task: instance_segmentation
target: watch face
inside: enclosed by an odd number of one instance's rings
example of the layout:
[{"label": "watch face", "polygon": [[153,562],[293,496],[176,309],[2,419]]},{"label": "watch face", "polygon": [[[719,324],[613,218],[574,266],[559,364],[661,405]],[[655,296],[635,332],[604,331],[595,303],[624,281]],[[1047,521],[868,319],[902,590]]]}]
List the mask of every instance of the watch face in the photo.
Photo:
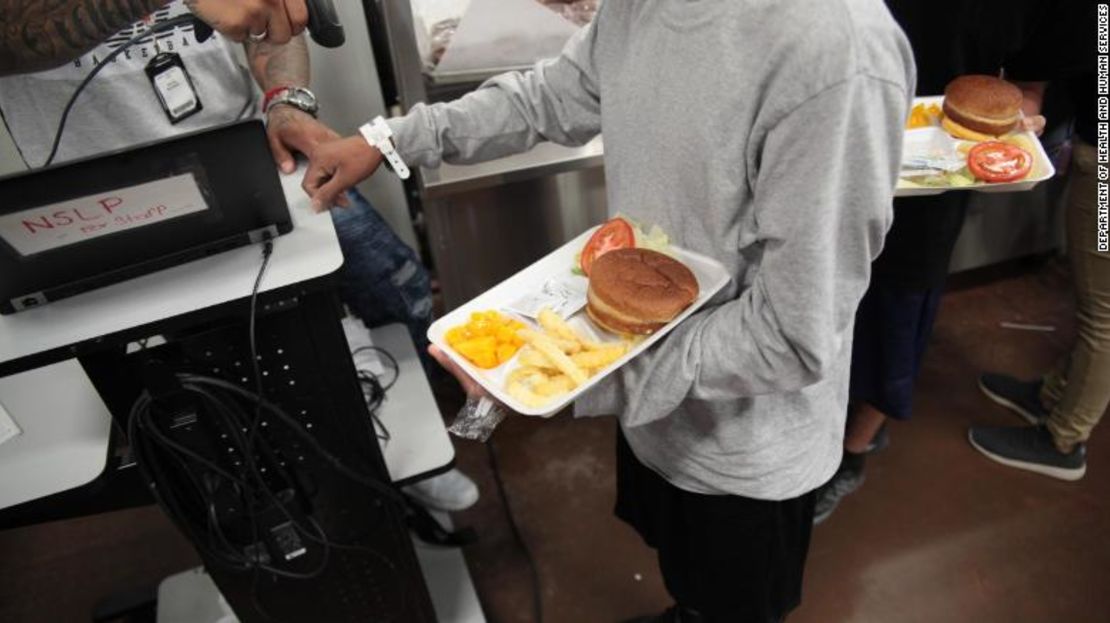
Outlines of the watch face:
[{"label": "watch face", "polygon": [[317,104],[315,96],[309,91],[302,89],[293,90],[293,96],[297,102],[302,104],[305,106],[315,109]]}]

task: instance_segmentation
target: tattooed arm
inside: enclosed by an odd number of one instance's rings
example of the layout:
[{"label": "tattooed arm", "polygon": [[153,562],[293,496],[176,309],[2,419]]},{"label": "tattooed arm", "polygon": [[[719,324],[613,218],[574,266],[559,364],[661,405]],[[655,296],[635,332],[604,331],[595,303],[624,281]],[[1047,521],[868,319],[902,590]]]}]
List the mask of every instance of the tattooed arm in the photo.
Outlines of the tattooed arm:
[{"label": "tattooed arm", "polygon": [[303,35],[295,37],[282,46],[268,42],[245,42],[245,48],[251,71],[260,88],[264,91],[281,86],[293,86],[308,87],[310,78],[308,47]]},{"label": "tattooed arm", "polygon": [[[290,105],[274,105],[267,112],[267,133],[275,161],[283,172],[290,173],[296,168],[293,153],[297,152],[307,155],[320,143],[338,139],[338,134],[310,115]],[[259,86],[264,92],[279,87],[308,87],[310,78],[308,45],[303,35],[292,38],[286,45],[278,45],[267,42],[256,43],[248,41],[245,45],[250,68]]]},{"label": "tattooed arm", "polygon": [[168,0],[0,0],[0,76],[39,71],[56,67],[77,58],[95,47],[107,38],[166,4]]}]

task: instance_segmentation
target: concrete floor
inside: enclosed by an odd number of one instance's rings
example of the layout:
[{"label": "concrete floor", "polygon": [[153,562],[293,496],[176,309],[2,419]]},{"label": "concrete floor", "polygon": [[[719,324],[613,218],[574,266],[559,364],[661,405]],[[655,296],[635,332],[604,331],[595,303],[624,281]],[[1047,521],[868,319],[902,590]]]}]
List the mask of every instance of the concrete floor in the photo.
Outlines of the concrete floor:
[{"label": "concrete floor", "polygon": [[[965,430],[972,423],[1018,424],[1018,419],[980,396],[974,381],[979,370],[998,370],[1032,378],[1067,348],[1072,330],[1070,292],[1059,262],[1027,268],[1020,274],[956,289],[946,296],[921,377],[913,421],[891,427],[892,446],[868,460],[866,485],[814,532],[802,607],[789,619],[792,623],[843,622],[1110,622],[1110,609],[1100,597],[1110,583],[1110,433],[1104,425],[1090,442],[1088,476],[1078,483],[1065,483],[995,465],[970,449]],[[651,553],[627,527],[612,517],[614,421],[576,420],[563,416],[550,420],[511,418],[496,432],[496,449],[519,525],[539,564],[547,622],[608,622],[661,609],[669,603]],[[0,621],[83,621],[98,596],[148,582],[196,563],[194,554],[160,514],[148,508],[0,533]],[[527,565],[511,538],[499,504],[483,445],[459,442],[458,465],[478,480],[484,496],[476,507],[455,516],[456,524],[478,527],[482,540],[467,549],[467,559],[489,620],[501,623],[530,622],[531,594]],[[1054,325],[1058,329],[1048,334],[1000,328],[1001,321]]]}]

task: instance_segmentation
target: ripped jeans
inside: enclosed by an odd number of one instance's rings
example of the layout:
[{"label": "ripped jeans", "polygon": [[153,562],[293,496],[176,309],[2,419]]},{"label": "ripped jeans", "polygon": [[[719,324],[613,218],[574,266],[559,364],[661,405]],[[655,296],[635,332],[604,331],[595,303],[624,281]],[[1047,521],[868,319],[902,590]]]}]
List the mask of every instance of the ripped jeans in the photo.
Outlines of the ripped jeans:
[{"label": "ripped jeans", "polygon": [[331,213],[344,259],[341,277],[341,299],[370,328],[394,322],[403,322],[407,327],[427,370],[428,365],[426,332],[431,321],[433,304],[429,276],[414,250],[402,241],[383,218],[357,190],[348,191],[351,207],[331,209]]}]

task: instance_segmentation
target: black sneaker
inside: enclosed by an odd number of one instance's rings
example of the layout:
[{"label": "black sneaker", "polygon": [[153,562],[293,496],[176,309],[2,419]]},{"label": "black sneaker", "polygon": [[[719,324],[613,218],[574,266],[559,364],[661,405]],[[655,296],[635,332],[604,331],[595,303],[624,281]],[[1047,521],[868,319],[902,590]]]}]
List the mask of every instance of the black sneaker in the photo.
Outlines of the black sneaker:
[{"label": "black sneaker", "polygon": [[992,401],[1013,411],[1019,415],[1028,423],[1033,425],[1042,424],[1047,418],[1050,412],[1041,404],[1040,395],[1042,380],[1022,381],[1006,375],[987,373],[980,375],[979,386],[982,392]]},{"label": "black sneaker", "polygon": [[1069,454],[1062,453],[1056,447],[1051,434],[1045,426],[1029,426],[1027,427],[970,427],[969,432],[969,442],[979,451],[991,459],[1001,464],[1068,481],[1080,480],[1085,473],[1086,465],[1085,444],[1078,444]]},{"label": "black sneaker", "polygon": [[832,514],[843,498],[858,489],[864,483],[864,475],[862,471],[851,469],[841,469],[828,482],[817,490],[813,524],[817,525],[823,522]]}]

